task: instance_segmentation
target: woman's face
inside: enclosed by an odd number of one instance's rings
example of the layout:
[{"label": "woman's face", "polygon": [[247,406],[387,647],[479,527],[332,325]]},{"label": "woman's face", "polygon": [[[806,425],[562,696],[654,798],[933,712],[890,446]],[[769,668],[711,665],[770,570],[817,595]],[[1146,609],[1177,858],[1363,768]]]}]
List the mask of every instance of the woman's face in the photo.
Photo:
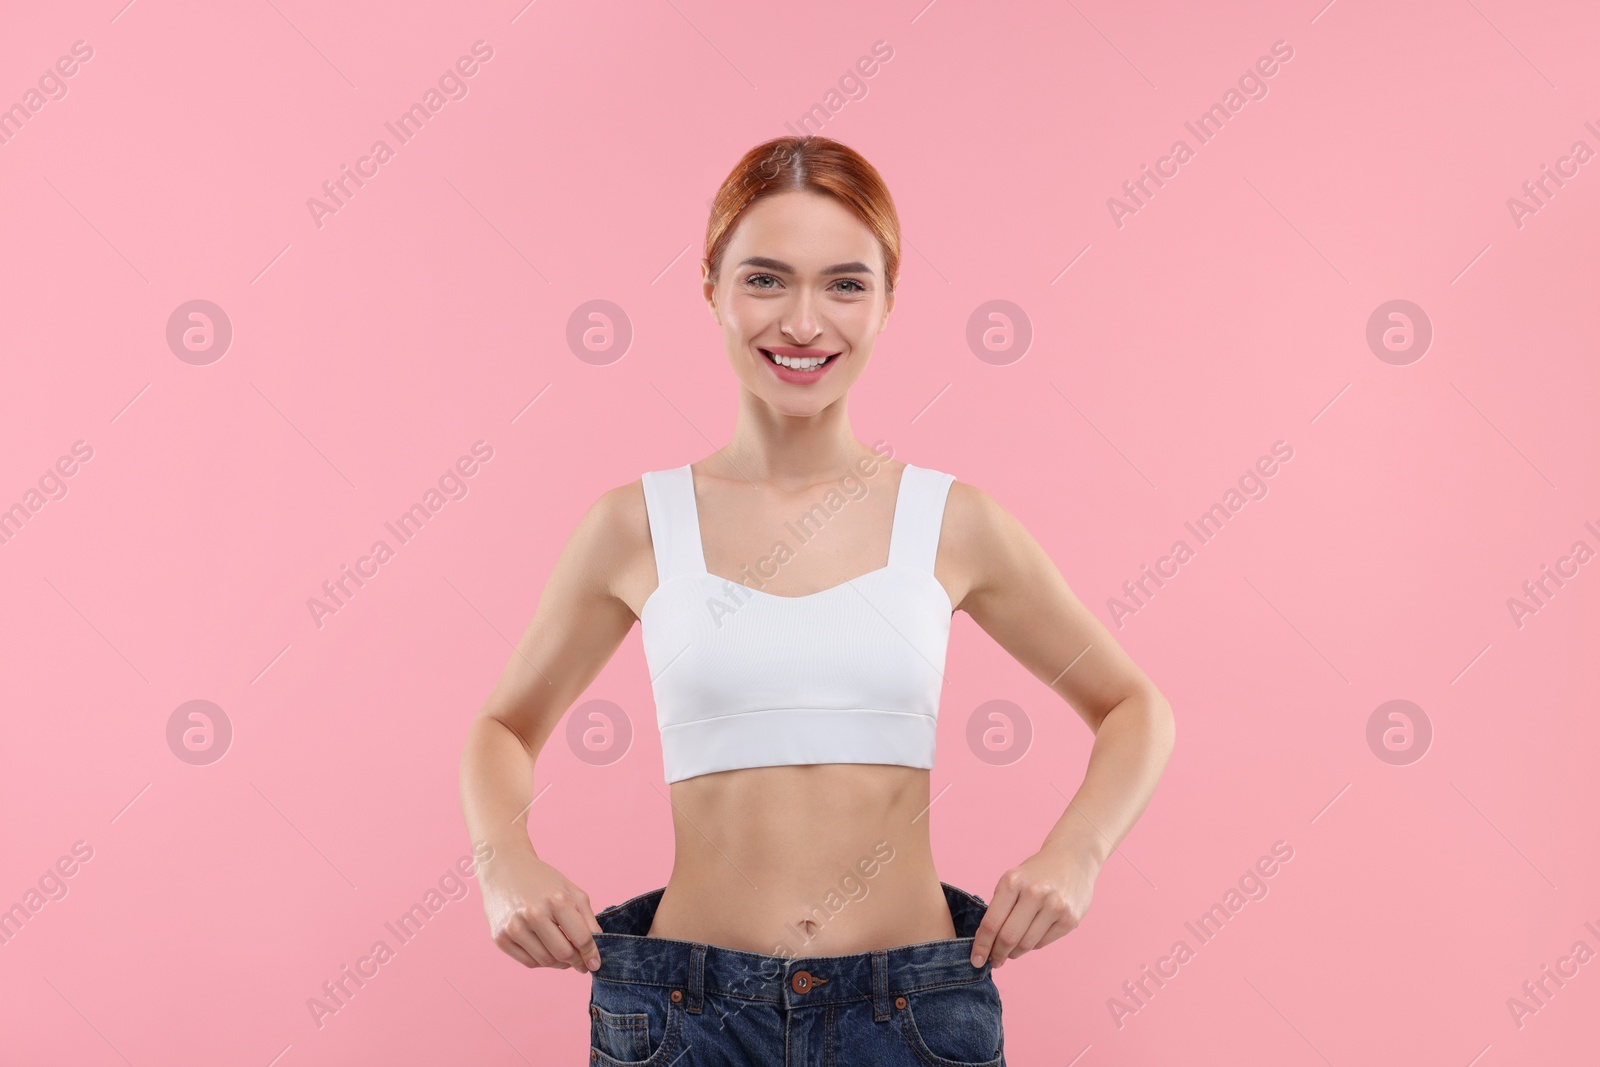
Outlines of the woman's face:
[{"label": "woman's face", "polygon": [[[882,248],[868,227],[833,197],[808,191],[793,191],[762,198],[744,211],[726,248],[716,285],[709,280],[709,262],[702,260],[704,292],[713,318],[722,326],[727,356],[742,385],[782,415],[811,416],[841,398],[864,370],[879,332],[883,329],[894,298],[886,289]],[[779,366],[768,354],[784,357],[794,367]],[[832,357],[814,370],[808,364],[823,356]]]}]

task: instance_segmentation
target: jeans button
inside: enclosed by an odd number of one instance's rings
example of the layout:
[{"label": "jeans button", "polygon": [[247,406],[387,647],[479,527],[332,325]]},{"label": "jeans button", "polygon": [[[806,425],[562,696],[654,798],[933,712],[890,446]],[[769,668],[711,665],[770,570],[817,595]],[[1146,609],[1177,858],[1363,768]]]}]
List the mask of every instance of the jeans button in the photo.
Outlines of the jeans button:
[{"label": "jeans button", "polygon": [[791,987],[797,994],[805,994],[811,987],[811,976],[809,972],[803,969],[794,973],[791,979]]}]

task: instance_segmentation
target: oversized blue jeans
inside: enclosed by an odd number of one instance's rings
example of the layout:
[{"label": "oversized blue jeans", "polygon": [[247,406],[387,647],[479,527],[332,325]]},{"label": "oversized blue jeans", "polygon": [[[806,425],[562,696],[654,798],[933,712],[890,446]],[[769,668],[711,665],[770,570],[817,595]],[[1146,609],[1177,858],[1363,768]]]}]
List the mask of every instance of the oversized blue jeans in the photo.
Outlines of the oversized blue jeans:
[{"label": "oversized blue jeans", "polygon": [[652,890],[596,914],[603,932],[594,935],[602,966],[592,974],[590,1067],[718,1067],[755,1064],[793,1067],[1004,1067],[1001,1001],[987,961],[979,968],[969,962],[975,934],[987,906],[981,898],[941,881],[958,937],[850,955],[793,957],[745,952],[715,945],[647,936],[664,889]]}]

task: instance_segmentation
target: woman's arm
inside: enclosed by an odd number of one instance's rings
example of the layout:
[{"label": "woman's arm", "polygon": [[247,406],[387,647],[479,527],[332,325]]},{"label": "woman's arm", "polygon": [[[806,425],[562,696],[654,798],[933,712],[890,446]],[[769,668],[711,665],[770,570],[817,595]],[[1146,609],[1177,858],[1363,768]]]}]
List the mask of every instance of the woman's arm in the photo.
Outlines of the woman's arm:
[{"label": "woman's arm", "polygon": [[954,553],[972,582],[958,606],[1027,670],[1053,689],[1096,734],[1083,782],[1035,855],[1002,874],[974,944],[974,966],[991,954],[994,967],[1056,939],[1077,926],[1089,906],[1094,880],[1109,855],[1130,831],[1151,800],[1174,744],[1174,718],[1168,702],[1095,616],[1077,599],[1048,555],[1015,517],[977,488],[958,482],[951,486],[949,535]]},{"label": "woman's arm", "polygon": [[581,518],[556,561],[527,628],[469,728],[460,762],[461,802],[470,840],[488,842],[494,853],[479,875],[492,936],[501,949],[528,966],[599,966],[591,933],[599,930],[586,894],[536,855],[528,833],[528,813],[535,794],[534,770],[538,755],[566,710],[597,676],[636,620],[629,606],[615,595],[613,584],[638,546],[635,532],[644,525],[642,488],[637,483],[606,492]]}]

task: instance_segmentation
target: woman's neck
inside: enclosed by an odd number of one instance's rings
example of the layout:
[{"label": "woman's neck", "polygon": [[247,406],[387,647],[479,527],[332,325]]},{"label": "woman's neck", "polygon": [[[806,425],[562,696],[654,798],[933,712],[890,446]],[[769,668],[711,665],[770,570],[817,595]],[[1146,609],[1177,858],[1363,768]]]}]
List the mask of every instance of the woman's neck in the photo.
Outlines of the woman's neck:
[{"label": "woman's neck", "polygon": [[845,413],[843,400],[812,416],[786,416],[757,401],[751,406],[747,397],[729,442],[706,460],[710,475],[771,484],[787,489],[800,489],[833,480],[858,469],[863,459],[880,460],[884,457],[857,439]]}]

